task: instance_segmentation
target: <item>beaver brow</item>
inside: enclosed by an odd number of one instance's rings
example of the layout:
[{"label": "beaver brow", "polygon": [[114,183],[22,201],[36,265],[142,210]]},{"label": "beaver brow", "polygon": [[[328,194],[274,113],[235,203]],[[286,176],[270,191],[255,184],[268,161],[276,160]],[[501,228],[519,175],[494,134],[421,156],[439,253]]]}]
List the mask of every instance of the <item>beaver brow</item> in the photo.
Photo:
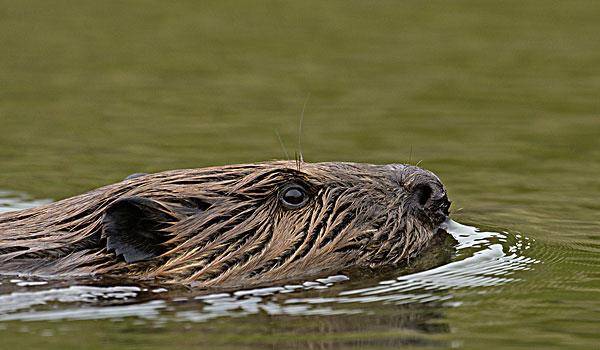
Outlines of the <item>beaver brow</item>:
[{"label": "beaver brow", "polygon": [[252,193],[252,190],[259,190],[265,187],[276,185],[283,183],[294,182],[304,185],[309,188],[313,188],[316,186],[309,181],[307,174],[288,168],[280,168],[258,173],[259,174],[251,174],[244,177],[229,191],[230,195],[236,192],[240,193]]}]

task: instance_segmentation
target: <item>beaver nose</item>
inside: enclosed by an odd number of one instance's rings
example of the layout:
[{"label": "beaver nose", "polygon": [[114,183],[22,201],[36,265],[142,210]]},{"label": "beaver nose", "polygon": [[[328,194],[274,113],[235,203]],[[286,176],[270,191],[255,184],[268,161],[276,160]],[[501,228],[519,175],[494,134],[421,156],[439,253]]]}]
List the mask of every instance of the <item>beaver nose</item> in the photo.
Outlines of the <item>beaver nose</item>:
[{"label": "beaver nose", "polygon": [[433,195],[433,190],[429,184],[418,184],[413,190],[414,194],[417,199],[419,204],[424,207],[431,198],[432,193]]},{"label": "beaver nose", "polygon": [[410,194],[412,205],[430,214],[435,217],[447,217],[449,214],[450,201],[448,200],[447,193],[440,179],[433,173],[415,166],[405,166],[400,170],[401,174],[400,179],[402,187]]},{"label": "beaver nose", "polygon": [[412,193],[419,208],[429,212],[441,215],[448,216],[449,214],[450,201],[448,199],[447,194],[444,188],[434,183],[420,183],[413,188]]}]

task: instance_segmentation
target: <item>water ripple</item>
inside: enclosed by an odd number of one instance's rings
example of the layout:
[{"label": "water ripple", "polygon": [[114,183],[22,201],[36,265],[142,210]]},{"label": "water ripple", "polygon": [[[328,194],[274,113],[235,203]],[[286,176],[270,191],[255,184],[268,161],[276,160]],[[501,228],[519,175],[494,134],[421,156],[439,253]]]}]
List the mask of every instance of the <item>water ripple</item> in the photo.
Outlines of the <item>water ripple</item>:
[{"label": "water ripple", "polygon": [[[372,303],[401,305],[435,303],[448,307],[461,306],[461,300],[458,296],[472,290],[479,291],[517,281],[516,272],[530,269],[540,261],[528,256],[535,241],[519,233],[485,231],[449,220],[445,225],[445,229],[456,241],[453,255],[449,262],[439,266],[407,274],[405,270],[398,270],[398,277],[382,279],[368,284],[353,280],[344,275],[337,275],[297,284],[283,285],[223,293],[207,294],[202,291],[181,292],[169,286],[142,287],[128,283],[112,286],[83,285],[69,285],[64,282],[48,281],[38,278],[0,279],[0,321],[19,320],[23,321],[69,319],[69,320],[134,318],[178,322],[201,322],[220,317],[240,317],[260,313],[297,316],[369,314],[374,306],[364,306]],[[48,201],[31,201],[27,196],[0,191],[0,211],[10,210],[35,206]]]},{"label": "water ripple", "polygon": [[[446,230],[458,241],[457,250],[457,257],[463,256],[462,260],[454,261],[444,265],[431,269],[398,277],[394,280],[381,281],[378,285],[370,287],[340,292],[338,298],[323,298],[322,303],[338,302],[342,303],[355,302],[424,302],[447,300],[453,298],[449,291],[445,294],[436,292],[449,290],[453,292],[467,288],[498,286],[518,280],[510,276],[517,271],[528,270],[532,265],[541,262],[535,259],[521,254],[531,246],[531,240],[521,235],[513,235],[506,233],[480,231],[476,228],[458,223],[450,220],[446,225]],[[304,302],[317,303],[319,299],[298,299],[287,300],[288,303],[300,303]],[[461,254],[474,248],[479,249],[469,255]],[[509,245],[505,244],[509,241],[514,241]],[[414,291],[422,291],[415,295]]]}]

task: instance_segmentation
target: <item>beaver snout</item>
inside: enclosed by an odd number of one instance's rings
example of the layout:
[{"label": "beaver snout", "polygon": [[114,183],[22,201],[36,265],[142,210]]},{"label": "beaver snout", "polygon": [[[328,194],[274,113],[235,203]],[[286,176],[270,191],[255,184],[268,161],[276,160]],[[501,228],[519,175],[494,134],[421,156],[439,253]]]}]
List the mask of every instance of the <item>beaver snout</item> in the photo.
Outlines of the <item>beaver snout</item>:
[{"label": "beaver snout", "polygon": [[433,185],[430,183],[423,183],[416,186],[413,190],[413,196],[420,209],[430,213],[436,222],[440,222],[445,220],[449,214],[450,201],[449,201],[445,190],[441,187]]},{"label": "beaver snout", "polygon": [[447,193],[444,186],[436,175],[429,171],[413,166],[407,166],[402,169],[402,174],[401,178],[403,187],[410,193],[412,205],[418,209],[424,212],[436,223],[441,223],[449,216],[449,208],[451,203],[448,199]]}]

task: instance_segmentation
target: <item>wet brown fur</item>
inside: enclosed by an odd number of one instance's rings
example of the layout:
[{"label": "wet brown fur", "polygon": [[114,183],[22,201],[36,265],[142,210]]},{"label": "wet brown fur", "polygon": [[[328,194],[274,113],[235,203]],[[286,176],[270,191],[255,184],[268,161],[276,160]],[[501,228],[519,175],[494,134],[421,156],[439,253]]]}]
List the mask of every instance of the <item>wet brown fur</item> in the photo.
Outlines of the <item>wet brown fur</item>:
[{"label": "wet brown fur", "polygon": [[[242,165],[168,171],[134,178],[100,188],[87,193],[36,208],[0,214],[0,273],[28,273],[42,275],[84,275],[95,274],[124,275],[135,278],[154,278],[174,282],[190,283],[202,286],[243,286],[333,272],[353,266],[375,267],[399,262],[418,253],[427,243],[443,219],[440,215],[418,211],[412,207],[411,189],[425,176],[436,178],[433,174],[414,167],[399,165],[384,166],[350,163],[301,163],[282,161]],[[106,247],[106,237],[103,230],[103,217],[107,208],[117,200],[130,197],[141,197],[155,200],[168,219],[159,230],[164,236],[161,254],[154,258],[129,264]],[[307,205],[299,209],[283,208],[278,197],[282,187],[289,183],[300,183],[307,188],[310,198]]]}]

